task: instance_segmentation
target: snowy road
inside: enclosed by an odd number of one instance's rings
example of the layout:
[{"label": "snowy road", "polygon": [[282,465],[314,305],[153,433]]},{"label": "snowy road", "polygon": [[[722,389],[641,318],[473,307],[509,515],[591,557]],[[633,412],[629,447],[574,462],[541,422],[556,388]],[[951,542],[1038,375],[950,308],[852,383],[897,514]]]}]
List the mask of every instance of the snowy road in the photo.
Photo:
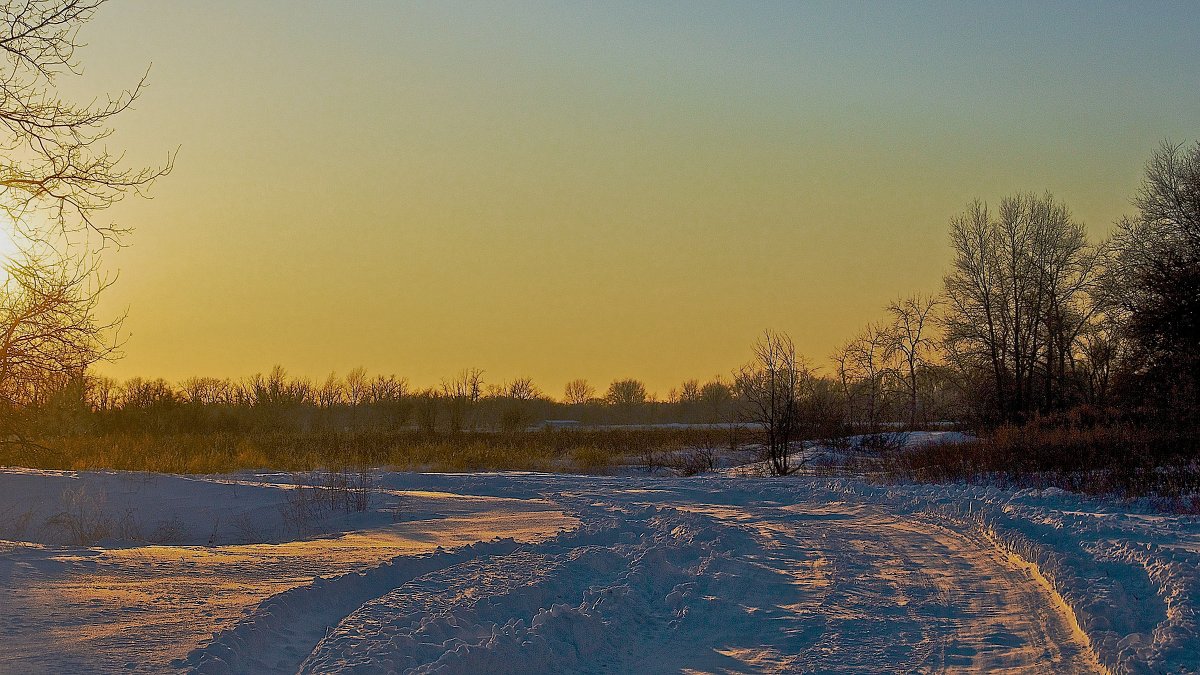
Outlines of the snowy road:
[{"label": "snowy road", "polygon": [[[623,490],[620,480],[565,492],[531,478],[522,487],[544,494],[557,493],[561,504],[581,518],[583,527],[542,543],[450,560],[423,574],[396,578],[366,593],[371,596],[345,615],[332,615],[305,634],[233,629],[214,645],[193,654],[187,665],[241,671],[327,673],[350,672],[720,672],[1098,672],[1100,667],[1068,610],[1027,569],[986,542],[963,536],[932,522],[900,518],[879,507],[842,503],[787,504],[726,490]],[[290,625],[289,614],[312,616],[313,597],[270,607],[271,623]],[[334,597],[343,594],[337,579],[309,591],[310,595]]]},{"label": "snowy road", "polygon": [[[26,527],[23,541],[0,542],[0,672],[127,672],[286,673],[413,672],[468,673],[1035,672],[1200,672],[1196,598],[1200,598],[1200,518],[1131,511],[1055,491],[1015,493],[967,486],[875,486],[844,478],[761,479],[711,476],[688,479],[502,474],[383,474],[377,484],[380,500],[372,510],[323,523],[320,537],[288,535],[279,500],[288,490],[277,475],[203,478],[0,471],[0,514],[59,484],[87,486],[118,513],[137,503],[194,533],[179,545],[147,546],[111,541],[84,548],[53,541],[49,530]],[[232,543],[245,534],[245,511],[261,526],[257,543]],[[39,523],[57,507],[47,503],[20,522]]]}]

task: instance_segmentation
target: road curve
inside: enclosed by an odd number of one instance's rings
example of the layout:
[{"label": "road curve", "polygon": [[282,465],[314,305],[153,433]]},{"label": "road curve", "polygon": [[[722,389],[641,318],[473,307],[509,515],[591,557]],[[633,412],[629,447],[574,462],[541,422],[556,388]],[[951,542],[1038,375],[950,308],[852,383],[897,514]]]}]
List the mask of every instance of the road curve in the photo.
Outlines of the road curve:
[{"label": "road curve", "polygon": [[[676,483],[572,482],[550,477],[528,477],[520,488],[553,500],[581,518],[581,528],[538,544],[478,548],[478,553],[454,556],[366,593],[371,597],[351,611],[315,618],[311,612],[352,583],[361,594],[362,581],[332,579],[306,590],[305,620],[325,623],[315,644],[291,641],[286,633],[248,638],[246,630],[194,652],[186,664],[200,671],[353,672],[551,672],[790,673],[933,672],[1094,673],[1102,670],[1070,613],[1032,568],[981,539],[959,533],[935,521],[897,515],[882,506],[844,502],[790,503],[783,492]],[[273,654],[237,654],[243,646],[282,645]],[[271,618],[287,625],[288,603],[274,603]],[[263,618],[250,614],[241,630]]]}]

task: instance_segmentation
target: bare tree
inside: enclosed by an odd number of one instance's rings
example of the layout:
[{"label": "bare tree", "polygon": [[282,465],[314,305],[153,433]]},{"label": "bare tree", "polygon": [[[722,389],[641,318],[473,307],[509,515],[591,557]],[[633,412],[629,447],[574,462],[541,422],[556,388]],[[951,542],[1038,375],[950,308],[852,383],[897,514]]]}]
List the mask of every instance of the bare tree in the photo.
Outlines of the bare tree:
[{"label": "bare tree", "polygon": [[852,410],[862,406],[862,413],[857,421],[869,433],[877,433],[886,394],[886,380],[892,372],[891,361],[891,338],[886,329],[871,323],[854,338],[845,344],[834,357],[844,395]]},{"label": "bare tree", "polygon": [[710,405],[717,406],[729,403],[733,397],[733,392],[731,386],[719,375],[705,383],[700,389],[699,396],[699,400]]},{"label": "bare tree", "polygon": [[920,404],[918,374],[930,365],[930,360],[938,344],[930,334],[933,313],[940,303],[939,297],[918,294],[893,301],[887,308],[892,320],[886,330],[890,350],[898,356],[907,398],[909,428],[916,428],[922,410]]},{"label": "bare tree", "polygon": [[369,397],[369,382],[367,377],[365,368],[358,367],[351,370],[347,375],[345,379],[345,386],[346,402],[351,406],[358,406],[367,402]]},{"label": "bare tree", "polygon": [[1106,320],[1090,328],[1080,339],[1080,360],[1079,369],[1083,386],[1084,401],[1090,404],[1099,404],[1105,402],[1110,396],[1113,388],[1114,376],[1124,359],[1126,348],[1119,336],[1115,322]]},{"label": "bare tree", "polygon": [[1164,142],[1147,163],[1144,181],[1134,202],[1139,214],[1119,221],[1114,243],[1115,254],[1110,281],[1120,320],[1137,362],[1136,372],[1144,393],[1155,405],[1184,419],[1190,419],[1200,404],[1200,304],[1200,141],[1190,146]]},{"label": "bare tree", "polygon": [[767,330],[754,346],[754,358],[735,373],[735,382],[739,397],[743,404],[743,420],[755,425],[761,429],[772,475],[788,475],[798,470],[802,465],[792,463],[790,450],[800,426],[798,401],[803,381],[809,378],[808,368],[796,354],[793,342],[786,334]]},{"label": "bare tree", "polygon": [[563,401],[569,405],[581,405],[590,402],[595,396],[595,388],[585,379],[576,379],[566,383]]},{"label": "bare tree", "polygon": [[105,322],[94,317],[99,295],[111,282],[98,273],[98,259],[88,252],[93,241],[119,244],[126,228],[98,220],[98,214],[131,192],[138,193],[171,170],[172,155],[162,167],[125,168],[120,153],[110,152],[105,143],[115,117],[131,107],[145,87],[145,76],[132,88],[101,102],[78,104],[65,99],[56,85],[60,77],[82,73],[76,54],[79,29],[105,0],[26,0],[0,4],[0,168],[0,207],[11,219],[16,237],[27,242],[19,256],[7,266],[8,277],[0,289],[0,396],[6,409],[7,427],[15,420],[15,407],[24,405],[29,393],[70,373],[69,381],[80,381],[86,366],[117,354],[111,337],[119,321]]},{"label": "bare tree", "polygon": [[533,382],[532,378],[524,377],[496,386],[489,386],[488,398],[494,400],[499,411],[497,420],[499,430],[507,432],[517,432],[528,428],[535,420],[538,406],[534,404],[543,398],[543,394]]},{"label": "bare tree", "polygon": [[504,395],[509,398],[524,401],[535,400],[542,397],[542,392],[534,383],[532,378],[525,377],[523,378],[518,378],[506,384],[504,388]]},{"label": "bare tree", "polygon": [[463,370],[459,375],[451,379],[443,379],[441,383],[442,398],[446,401],[449,409],[449,422],[451,431],[456,432],[461,431],[468,422],[469,414],[474,404],[478,402],[483,392],[482,370],[477,368],[469,368]]},{"label": "bare tree", "polygon": [[453,398],[462,399],[473,403],[478,401],[482,394],[483,390],[482,376],[484,371],[477,368],[469,368],[461,371],[459,375],[450,379],[442,379],[441,386],[443,395]]},{"label": "bare tree", "polygon": [[370,403],[383,404],[395,403],[402,400],[408,394],[408,380],[404,378],[399,378],[394,375],[380,375],[371,379],[367,387]]},{"label": "bare tree", "polygon": [[316,388],[315,394],[317,405],[323,408],[330,408],[344,403],[346,398],[345,387],[341,379],[337,377],[336,373],[331,372],[320,386]]},{"label": "bare tree", "polygon": [[416,405],[417,423],[425,433],[431,435],[437,432],[438,425],[441,395],[437,389],[428,388],[414,394]]},{"label": "bare tree", "polygon": [[192,377],[179,382],[179,389],[184,402],[201,405],[211,405],[221,402],[221,394],[224,384],[220,379],[209,377]]},{"label": "bare tree", "polygon": [[114,379],[106,376],[90,375],[86,381],[87,387],[86,391],[87,401],[93,411],[108,411],[115,407],[117,383]]},{"label": "bare tree", "polygon": [[4,420],[0,421],[0,430],[6,435],[21,435],[18,410],[35,401],[37,393],[48,385],[65,377],[78,378],[93,363],[113,356],[118,352],[113,332],[120,319],[104,323],[94,317],[99,294],[110,282],[96,274],[94,258],[69,260],[60,258],[46,258],[32,254],[7,265],[7,276],[0,285],[0,404],[4,409]]},{"label": "bare tree", "polygon": [[166,381],[160,378],[149,380],[138,377],[134,377],[124,382],[121,387],[121,407],[125,409],[146,409],[173,405],[179,401],[179,396],[175,389]]},{"label": "bare tree", "polygon": [[611,405],[630,407],[641,405],[647,402],[649,398],[644,383],[635,379],[622,379],[612,381],[605,396],[605,401]]},{"label": "bare tree", "polygon": [[677,401],[684,404],[696,403],[700,401],[700,396],[701,386],[698,380],[694,379],[689,379],[682,383],[677,393]]},{"label": "bare tree", "polygon": [[1003,199],[995,216],[978,200],[951,222],[951,238],[956,256],[951,273],[945,279],[947,310],[944,317],[948,355],[971,376],[986,373],[995,410],[1003,420],[1019,419],[1032,410],[1063,406],[1077,355],[1079,337],[1102,308],[1096,301],[1103,249],[1088,244],[1083,226],[1072,219],[1069,210],[1050,195],[1021,194]]},{"label": "bare tree", "polygon": [[[171,170],[172,157],[161,167],[123,168],[121,155],[110,152],[104,142],[112,133],[111,121],[132,106],[146,86],[145,76],[133,87],[100,103],[76,104],[63,99],[55,85],[60,77],[82,73],[76,54],[79,30],[106,0],[26,0],[0,5],[0,49],[6,57],[0,69],[0,173],[0,203],[29,239],[45,240],[56,234],[98,236],[102,243],[119,242],[127,229],[97,220],[97,214],[132,191],[138,192]],[[27,218],[36,212],[46,218]]]},{"label": "bare tree", "polygon": [[711,423],[728,422],[732,431],[735,418],[732,404],[734,396],[733,388],[718,375],[701,386],[699,394],[699,399],[706,409],[707,422]]}]

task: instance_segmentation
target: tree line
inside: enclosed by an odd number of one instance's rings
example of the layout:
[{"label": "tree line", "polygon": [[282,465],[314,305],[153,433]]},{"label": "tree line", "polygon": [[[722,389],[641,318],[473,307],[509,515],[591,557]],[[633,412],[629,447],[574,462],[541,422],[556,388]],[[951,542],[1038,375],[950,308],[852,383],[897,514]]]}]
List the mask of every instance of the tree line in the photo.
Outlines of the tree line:
[{"label": "tree line", "polygon": [[950,219],[948,231],[953,260],[940,290],[897,299],[831,356],[831,368],[819,368],[797,353],[788,335],[768,332],[754,348],[754,359],[726,377],[685,381],[660,400],[635,378],[616,379],[602,392],[581,378],[567,383],[560,398],[548,395],[528,377],[490,384],[480,369],[466,369],[433,387],[414,389],[404,377],[367,374],[362,368],[316,381],[288,376],[283,368],[240,380],[197,377],[174,383],[136,378],[120,383],[90,374],[87,366],[108,354],[105,337],[110,326],[94,319],[95,288],[85,291],[83,278],[60,270],[53,283],[36,282],[38,260],[10,264],[8,283],[0,290],[1,328],[0,376],[5,432],[47,434],[140,429],[167,432],[250,429],[421,429],[431,433],[487,429],[517,431],[552,420],[597,424],[754,422],[766,430],[766,447],[787,448],[797,439],[954,423],[980,430],[1073,414],[1129,422],[1195,427],[1200,356],[1197,316],[1200,306],[1200,147],[1165,143],[1150,158],[1142,185],[1133,202],[1138,212],[1118,222],[1111,237],[1094,243],[1066,205],[1050,194],[1022,193],[1003,198],[995,208],[978,200]]},{"label": "tree line", "polygon": [[886,306],[886,320],[868,324],[833,355],[837,401],[828,404],[829,392],[785,335],[768,331],[755,347],[754,359],[741,370],[737,388],[750,406],[744,410],[763,429],[774,472],[788,473],[787,451],[792,436],[814,437],[803,430],[814,427],[834,409],[844,431],[874,432],[899,422],[916,429],[935,420],[952,420],[982,433],[1002,427],[1115,425],[1165,432],[1166,453],[1194,462],[1200,402],[1200,146],[1163,142],[1147,162],[1143,181],[1132,201],[1137,212],[1118,221],[1111,237],[1093,243],[1067,206],[1050,194],[1020,193],[1003,198],[995,208],[976,200],[949,221],[949,241],[955,257],[939,291],[900,299]]},{"label": "tree line", "polygon": [[689,379],[660,400],[639,379],[616,379],[600,394],[585,378],[570,381],[559,399],[545,393],[528,377],[488,384],[481,369],[466,369],[432,387],[414,388],[405,377],[369,374],[359,367],[342,376],[332,373],[320,380],[291,376],[279,365],[269,372],[239,379],[194,376],[173,384],[162,379],[131,378],[121,382],[88,373],[62,376],[25,389],[19,410],[24,412],[26,428],[42,435],[118,432],[197,433],[221,431],[418,430],[431,434],[471,431],[523,431],[551,424],[612,425],[668,423],[716,424],[735,419],[733,386],[720,376],[703,383]]},{"label": "tree line", "polygon": [[[881,418],[904,419],[913,424],[929,418],[929,401],[952,401],[955,409],[935,411],[984,426],[1019,423],[1083,406],[1182,422],[1196,418],[1200,349],[1200,142],[1189,147],[1165,141],[1149,159],[1142,184],[1133,201],[1137,214],[1120,219],[1110,237],[1093,243],[1067,206],[1050,194],[1022,193],[1003,198],[995,208],[977,200],[950,220],[949,237],[954,257],[942,289],[937,294],[912,296],[889,304],[886,322],[869,324],[833,357],[852,417],[869,425]],[[942,388],[952,390],[952,397],[936,394]]]}]

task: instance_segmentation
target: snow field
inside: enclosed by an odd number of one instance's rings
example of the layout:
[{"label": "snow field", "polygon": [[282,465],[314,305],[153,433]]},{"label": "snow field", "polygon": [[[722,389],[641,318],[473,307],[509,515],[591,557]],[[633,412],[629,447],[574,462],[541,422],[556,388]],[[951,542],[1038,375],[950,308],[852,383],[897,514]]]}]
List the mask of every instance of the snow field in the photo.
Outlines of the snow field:
[{"label": "snow field", "polygon": [[[321,540],[297,540],[280,505],[289,477],[273,475],[186,477],[4,470],[0,472],[0,513],[36,508],[20,536],[0,543],[1,590],[19,613],[3,619],[12,638],[0,649],[28,672],[78,671],[124,669],[150,672],[168,667],[202,673],[517,672],[909,672],[918,671],[1200,673],[1200,639],[1196,624],[1200,585],[1200,520],[1048,490],[1015,492],[975,486],[875,485],[851,478],[607,477],[530,474],[379,474],[373,480],[382,501],[367,512],[326,517]],[[114,539],[84,549],[61,541],[62,529],[34,527],[62,507],[50,496],[31,506],[30,495],[53,495],[65,488],[106,495],[106,506],[169,516],[195,531],[187,541],[214,544],[144,547]],[[231,598],[189,629],[181,624],[206,605],[204,592],[181,587],[189,578],[224,589],[241,583],[258,590]],[[237,544],[238,532],[208,525],[244,517],[263,519],[259,537],[277,543]],[[137,595],[102,595],[60,604],[102,573]],[[74,625],[98,634],[73,644],[60,637]],[[396,521],[389,510],[402,497],[408,519]],[[210,625],[210,639],[194,632]]]},{"label": "snow field", "polygon": [[[264,605],[185,661],[199,672],[695,672],[782,672],[794,670],[907,672],[923,669],[1027,669],[1052,664],[1061,672],[1096,672],[1100,666],[1069,612],[1056,610],[1050,592],[1030,581],[1026,570],[989,545],[947,528],[948,516],[905,508],[888,491],[847,481],[629,480],[526,475],[462,477],[413,476],[447,490],[472,484],[481,491],[551,494],[585,524],[550,540],[505,552],[478,550],[412,579],[379,578],[375,587],[362,593],[357,578],[324,580],[291,593],[329,599]],[[265,617],[288,624],[295,608],[327,607],[341,594],[375,596],[348,613],[341,608],[325,613],[323,637],[307,646],[293,645],[278,661],[241,662],[242,654],[262,654],[263,642],[243,647],[239,637]],[[279,644],[281,638],[273,631],[263,643]]]}]

